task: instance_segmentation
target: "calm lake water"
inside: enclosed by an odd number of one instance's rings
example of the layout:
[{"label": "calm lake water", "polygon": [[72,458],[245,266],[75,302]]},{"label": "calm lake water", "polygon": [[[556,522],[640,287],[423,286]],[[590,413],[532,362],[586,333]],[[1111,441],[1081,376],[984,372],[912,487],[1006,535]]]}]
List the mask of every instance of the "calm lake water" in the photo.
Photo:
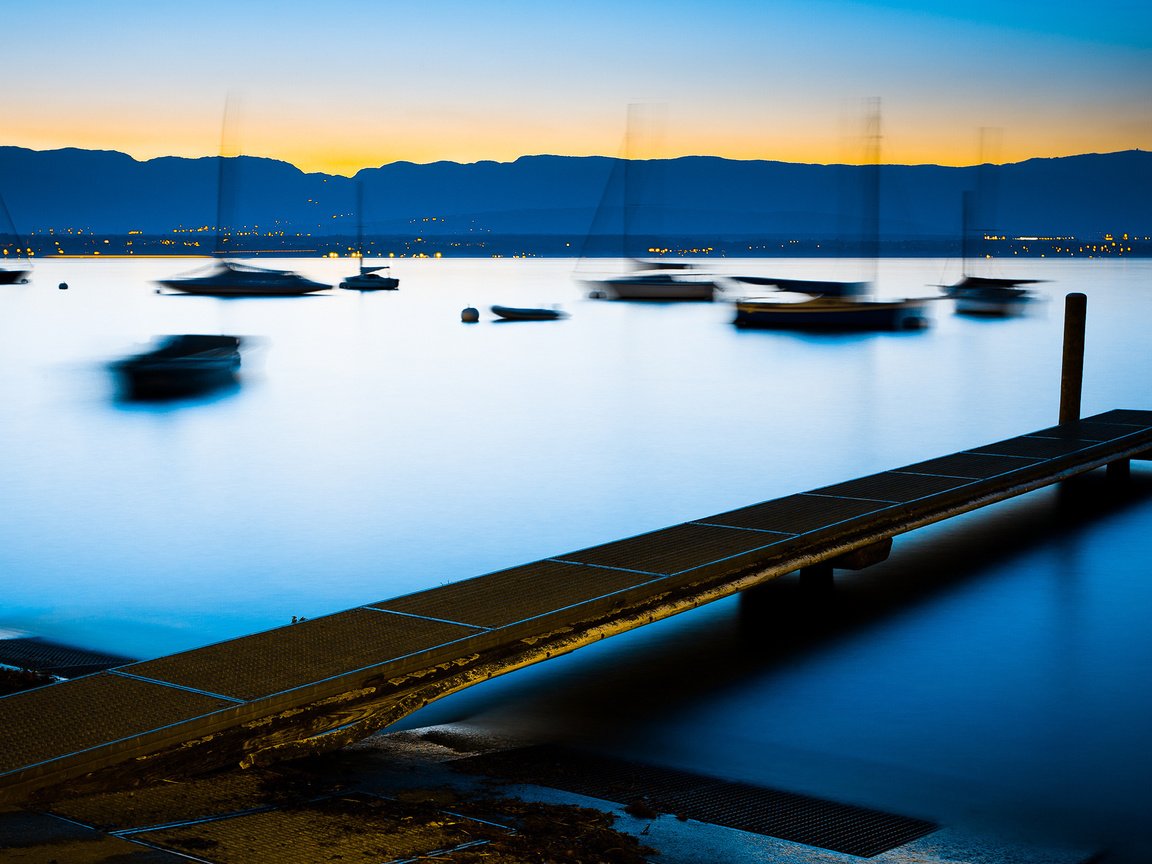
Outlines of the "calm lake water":
[{"label": "calm lake water", "polygon": [[[0,574],[0,627],[144,659],[545,557],[1039,429],[1057,419],[1063,294],[1081,290],[1089,296],[1084,412],[1150,407],[1152,261],[997,262],[994,273],[1048,279],[1033,315],[1013,320],[967,320],[940,302],[931,329],[912,333],[809,335],[735,330],[730,304],[631,304],[589,300],[566,260],[431,260],[395,262],[399,292],[233,300],[156,294],[151,280],[193,269],[195,261],[42,261],[29,285],[0,288]],[[1152,466],[1134,464],[1131,500],[1116,508],[1089,482],[1083,512],[1072,512],[1047,490],[899,538],[889,563],[838,578],[838,597],[827,610],[805,607],[789,578],[773,584],[781,614],[744,624],[734,598],[472,689],[412,716],[409,726],[463,719],[499,731],[576,742],[636,758],[938,820],[1144,854],[1152,845],[1146,817],[1152,810],[1152,580]],[[251,336],[239,388],[210,398],[160,405],[122,402],[105,364],[162,335],[183,331]],[[956,262],[890,259],[879,264],[882,295],[920,295],[958,276]],[[869,275],[858,261],[720,261],[731,272],[857,278]],[[572,318],[558,322],[496,322],[486,309],[491,305],[563,305]],[[353,270],[347,261],[280,262],[332,284]],[[458,321],[466,304],[482,309],[479,325]]]}]

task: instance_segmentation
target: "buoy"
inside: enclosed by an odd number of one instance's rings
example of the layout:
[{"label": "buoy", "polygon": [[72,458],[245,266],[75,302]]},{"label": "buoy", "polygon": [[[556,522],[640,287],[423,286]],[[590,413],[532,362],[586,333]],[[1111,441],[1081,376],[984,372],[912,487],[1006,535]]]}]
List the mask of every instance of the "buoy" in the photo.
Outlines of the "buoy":
[{"label": "buoy", "polygon": [[66,282],[61,282],[58,286],[59,291],[60,290],[67,290],[69,286]]},{"label": "buoy", "polygon": [[461,321],[467,323],[476,323],[479,319],[479,313],[477,309],[469,306],[462,310],[461,315]]}]

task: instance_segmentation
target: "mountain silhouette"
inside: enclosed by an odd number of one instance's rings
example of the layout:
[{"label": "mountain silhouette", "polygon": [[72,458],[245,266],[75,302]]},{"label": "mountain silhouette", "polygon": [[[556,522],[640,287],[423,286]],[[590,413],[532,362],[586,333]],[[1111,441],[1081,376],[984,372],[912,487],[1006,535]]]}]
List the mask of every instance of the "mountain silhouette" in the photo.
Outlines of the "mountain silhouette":
[{"label": "mountain silhouette", "polygon": [[[577,240],[594,228],[601,234],[622,233],[625,221],[618,160],[607,157],[569,157],[540,155],[504,163],[398,162],[359,171],[354,178],[302,171],[283,161],[241,155],[230,166],[225,227],[330,236],[356,233],[355,182],[364,184],[365,233],[448,235],[565,235]],[[996,190],[995,207],[986,207],[984,230],[1010,234],[1097,237],[1109,232],[1152,232],[1152,152],[1134,151],[1039,159],[998,166],[964,167],[881,165],[880,225],[884,237],[917,238],[958,237],[961,231],[960,201],[963,191],[977,187],[977,173]],[[106,234],[164,234],[180,228],[216,226],[219,165],[217,157],[135,159],[120,152],[74,149],[42,151],[0,146],[0,185],[19,233],[74,229]],[[685,157],[633,164],[632,170],[658,171],[661,179],[652,196],[630,201],[629,230],[636,233],[700,236],[836,237],[859,232],[864,166],[802,164],[712,157]]]}]

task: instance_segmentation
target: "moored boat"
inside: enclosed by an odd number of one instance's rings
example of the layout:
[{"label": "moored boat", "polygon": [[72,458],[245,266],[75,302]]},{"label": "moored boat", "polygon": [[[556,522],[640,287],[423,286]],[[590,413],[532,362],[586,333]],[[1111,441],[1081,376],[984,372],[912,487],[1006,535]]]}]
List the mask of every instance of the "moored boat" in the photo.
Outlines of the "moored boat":
[{"label": "moored boat", "polygon": [[505,320],[523,321],[530,320],[556,320],[569,317],[566,313],[556,308],[528,308],[508,307],[494,304],[491,308],[492,313]]},{"label": "moored boat", "polygon": [[713,278],[705,274],[682,270],[654,269],[589,281],[593,295],[618,300],[685,301],[711,301],[715,298],[716,284]]},{"label": "moored boat", "polygon": [[[837,331],[891,331],[924,329],[930,324],[929,304],[942,296],[891,299],[871,297],[872,281],[801,280],[754,277],[752,284],[764,284],[783,289],[768,295],[737,299],[734,325],[743,328],[790,329]],[[878,260],[880,245],[880,127],[879,103],[876,99],[868,118],[869,159],[862,174],[864,227],[861,235],[870,251],[873,264]]]},{"label": "moored boat", "polygon": [[928,304],[935,298],[863,299],[819,296],[793,292],[781,292],[770,296],[740,299],[736,303],[736,316],[733,323],[742,328],[821,330],[832,331],[917,330],[928,326],[930,322]]},{"label": "moored boat", "polygon": [[187,276],[157,281],[158,285],[180,293],[217,296],[295,296],[330,289],[330,285],[311,280],[292,271],[262,268],[219,260],[209,273],[199,276]]},{"label": "moored boat", "polygon": [[237,170],[236,160],[226,157],[223,142],[227,139],[229,107],[226,103],[221,152],[218,162],[217,209],[214,256],[217,260],[207,272],[201,275],[180,276],[165,280],[158,280],[156,284],[179,293],[225,297],[242,296],[295,296],[328,289],[332,286],[311,280],[291,271],[257,267],[234,262],[226,246],[229,238],[225,226],[231,223],[230,203],[233,197],[225,192],[235,189],[235,178],[227,176]]},{"label": "moored boat", "polygon": [[395,290],[399,288],[399,279],[390,275],[388,265],[373,267],[364,267],[362,263],[359,272],[360,273],[347,277],[339,283],[339,288],[354,290]]},{"label": "moored boat", "polygon": [[183,334],[166,337],[151,350],[112,363],[111,368],[120,378],[126,392],[131,398],[146,399],[160,399],[198,394],[234,383],[241,364],[240,339],[236,336]]},{"label": "moored boat", "polygon": [[1005,317],[1022,314],[1030,302],[1036,298],[1034,292],[1021,286],[1042,281],[1028,279],[1018,280],[987,277],[966,276],[951,286],[942,286],[947,297],[955,300],[955,313],[960,314]]},{"label": "moored boat", "polygon": [[378,290],[395,290],[399,288],[399,280],[391,275],[387,265],[368,267],[364,265],[363,215],[364,211],[363,194],[363,183],[358,181],[356,186],[357,196],[357,254],[360,263],[358,273],[345,279],[339,283],[339,288],[364,291]]},{"label": "moored boat", "polygon": [[27,283],[30,271],[26,270],[12,270],[0,268],[0,284],[20,284]]},{"label": "moored boat", "polygon": [[642,259],[636,252],[646,247],[648,255],[666,246],[661,230],[663,203],[666,191],[660,172],[659,160],[634,151],[634,138],[654,140],[660,136],[648,123],[642,106],[633,104],[628,108],[624,157],[615,161],[593,223],[598,224],[601,216],[613,211],[608,202],[619,194],[620,224],[604,234],[619,234],[623,270],[606,276],[582,279],[592,298],[633,301],[713,301],[717,290],[716,278],[696,270],[692,263],[659,257]]},{"label": "moored boat", "polygon": [[[950,285],[938,285],[946,295],[956,301],[955,313],[996,317],[1007,317],[1021,314],[1035,295],[1032,291],[1021,286],[1036,284],[1045,280],[972,275],[969,271],[974,239],[974,230],[971,225],[974,219],[974,193],[966,190],[962,196],[962,275],[958,281]],[[983,238],[984,231],[976,232]]]}]

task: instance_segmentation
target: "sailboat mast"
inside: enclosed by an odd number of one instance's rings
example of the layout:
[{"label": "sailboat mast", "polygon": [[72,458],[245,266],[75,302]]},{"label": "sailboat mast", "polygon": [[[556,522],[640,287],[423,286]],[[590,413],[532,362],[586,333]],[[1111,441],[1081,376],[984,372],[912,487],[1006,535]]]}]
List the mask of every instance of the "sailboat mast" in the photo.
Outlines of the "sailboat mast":
[{"label": "sailboat mast", "polygon": [[872,262],[873,272],[872,277],[874,282],[877,275],[880,247],[880,162],[881,132],[880,99],[876,97],[869,100],[865,134],[866,140],[867,163],[864,174],[864,253]]},{"label": "sailboat mast", "polygon": [[225,180],[225,158],[222,152],[218,159],[217,202],[217,208],[215,232],[215,246],[214,255],[219,258],[223,256],[223,230],[222,226],[223,216],[223,188]]},{"label": "sailboat mast", "polygon": [[357,232],[357,250],[359,257],[359,268],[362,276],[364,272],[363,229],[363,182],[357,179],[356,188]]},{"label": "sailboat mast", "polygon": [[638,194],[636,168],[633,161],[636,157],[634,140],[638,132],[640,106],[634,103],[628,106],[626,116],[625,147],[623,169],[623,201],[621,247],[621,257],[626,261],[630,258],[628,246],[635,227]]},{"label": "sailboat mast", "polygon": [[2,195],[0,195],[0,210],[3,214],[5,220],[5,224],[11,227],[13,237],[16,243],[16,257],[27,256],[26,246],[22,237],[18,232],[14,221]]},{"label": "sailboat mast", "polygon": [[969,264],[972,253],[972,222],[973,194],[971,190],[963,190],[962,195],[962,228],[961,239],[962,277],[969,275]]},{"label": "sailboat mast", "polygon": [[221,132],[220,156],[218,162],[217,205],[215,256],[219,258],[226,257],[224,246],[227,241],[225,234],[225,221],[234,217],[233,197],[235,193],[235,176],[228,177],[229,139],[231,116],[234,112],[234,96],[230,94],[226,100]]}]

